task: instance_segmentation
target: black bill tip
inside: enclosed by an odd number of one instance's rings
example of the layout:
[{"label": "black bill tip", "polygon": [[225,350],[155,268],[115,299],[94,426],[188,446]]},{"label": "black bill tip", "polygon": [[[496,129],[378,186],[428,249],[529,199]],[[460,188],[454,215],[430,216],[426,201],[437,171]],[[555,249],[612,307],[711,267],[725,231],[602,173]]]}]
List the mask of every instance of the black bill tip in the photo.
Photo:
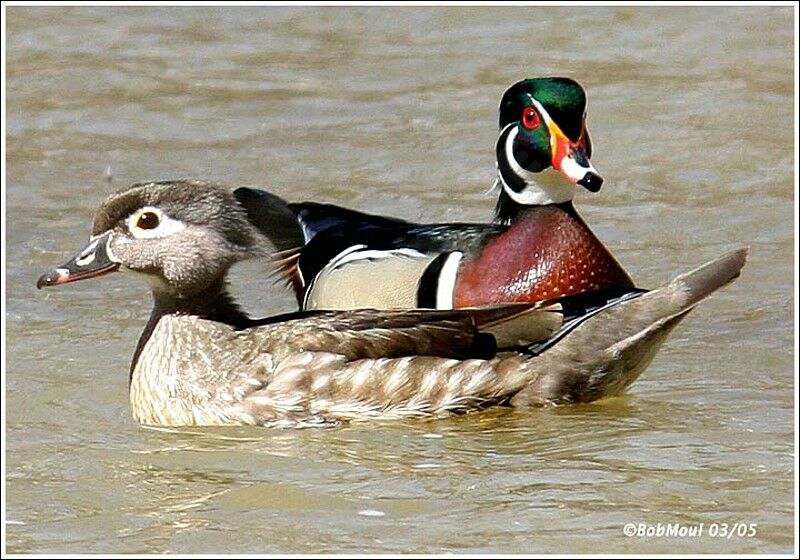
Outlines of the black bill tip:
[{"label": "black bill tip", "polygon": [[586,173],[584,177],[576,183],[585,188],[591,192],[598,192],[603,184],[603,178],[597,174],[591,171]]}]

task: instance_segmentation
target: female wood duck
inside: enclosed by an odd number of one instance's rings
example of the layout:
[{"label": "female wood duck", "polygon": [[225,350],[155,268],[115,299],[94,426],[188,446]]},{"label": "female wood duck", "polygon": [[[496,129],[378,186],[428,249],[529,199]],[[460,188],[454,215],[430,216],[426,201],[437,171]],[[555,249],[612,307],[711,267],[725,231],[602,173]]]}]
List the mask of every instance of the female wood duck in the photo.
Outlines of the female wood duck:
[{"label": "female wood duck", "polygon": [[143,424],[170,426],[239,424],[312,424],[464,413],[494,405],[537,405],[591,401],[623,392],[649,363],[666,336],[697,303],[739,275],[747,250],[734,251],[645,294],[635,289],[614,299],[584,294],[538,304],[508,304],[477,309],[380,311],[376,310],[302,312],[252,321],[226,291],[226,276],[233,263],[267,254],[270,247],[242,196],[210,183],[177,181],[136,185],[112,195],[96,210],[90,242],[67,263],[41,276],[37,288],[101,276],[119,270],[133,272],[150,283],[155,305],[135,351],[131,367],[130,398],[134,417]]},{"label": "female wood duck", "polygon": [[[628,275],[582,220],[572,204],[577,184],[595,193],[604,182],[590,162],[592,147],[586,124],[586,93],[578,83],[568,78],[539,78],[520,81],[507,89],[499,105],[500,131],[496,145],[498,199],[494,224],[451,223],[422,225],[358,212],[334,206],[307,202],[288,205],[277,196],[262,196],[263,205],[283,208],[280,232],[272,236],[273,219],[264,224],[264,233],[281,241],[284,259],[279,262],[303,309],[343,309],[363,307],[452,309],[499,302],[534,302],[592,290],[606,289],[620,292],[634,287]],[[253,193],[253,204],[260,195]]]}]

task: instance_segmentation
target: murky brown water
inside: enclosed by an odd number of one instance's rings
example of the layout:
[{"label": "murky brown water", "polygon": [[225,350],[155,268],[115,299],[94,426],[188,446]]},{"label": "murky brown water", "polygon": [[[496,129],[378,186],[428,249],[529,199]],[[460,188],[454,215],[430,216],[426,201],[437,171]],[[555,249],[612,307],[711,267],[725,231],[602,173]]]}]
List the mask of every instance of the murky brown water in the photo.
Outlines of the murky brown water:
[{"label": "murky brown water", "polygon": [[[791,552],[793,528],[793,41],[791,8],[640,9],[636,8],[394,9],[12,8],[8,9],[7,78],[6,525],[8,552],[459,552]],[[146,287],[121,276],[38,293],[33,285],[39,273],[63,261],[87,238],[91,211],[108,191],[136,181],[188,177],[265,187],[290,198],[324,200],[416,220],[488,220],[497,103],[505,87],[523,76],[569,74],[587,86],[596,165],[608,182],[598,195],[579,194],[578,208],[642,286],[651,286],[740,244],[752,244],[752,257],[741,279],[693,312],[625,398],[588,406],[540,410],[501,410],[442,421],[373,424],[318,430],[231,429],[151,430],[133,424],[126,399],[128,360],[151,307]],[[260,314],[292,309],[292,297],[260,277],[264,266],[254,263],[236,271],[237,293]],[[705,525],[705,535],[692,538],[625,537],[625,523]],[[757,523],[757,535],[727,539],[708,535],[711,523]],[[110,188],[103,179],[108,166],[114,178]]]}]

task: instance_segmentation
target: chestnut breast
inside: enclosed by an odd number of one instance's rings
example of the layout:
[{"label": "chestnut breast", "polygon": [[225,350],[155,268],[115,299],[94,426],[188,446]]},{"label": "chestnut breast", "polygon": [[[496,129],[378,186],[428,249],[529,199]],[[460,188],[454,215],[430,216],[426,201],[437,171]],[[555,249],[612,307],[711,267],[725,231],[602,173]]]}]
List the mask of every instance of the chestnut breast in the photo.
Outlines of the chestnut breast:
[{"label": "chestnut breast", "polygon": [[481,254],[463,263],[456,279],[454,306],[458,308],[503,302],[535,302],[591,290],[612,288],[633,287],[631,279],[609,252],[574,211],[557,206],[544,206],[527,209],[509,229],[487,244]]}]

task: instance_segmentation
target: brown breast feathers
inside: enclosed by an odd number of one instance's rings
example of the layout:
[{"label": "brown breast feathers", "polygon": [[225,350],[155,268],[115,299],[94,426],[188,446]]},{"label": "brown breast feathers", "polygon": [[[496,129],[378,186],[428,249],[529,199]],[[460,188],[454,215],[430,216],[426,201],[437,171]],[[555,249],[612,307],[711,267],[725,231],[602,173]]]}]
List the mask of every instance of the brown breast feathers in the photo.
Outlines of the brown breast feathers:
[{"label": "brown breast feathers", "polygon": [[455,287],[454,306],[460,308],[500,302],[534,302],[597,289],[633,287],[632,280],[576,213],[554,206],[530,208],[506,232],[487,244],[480,256],[464,263],[459,271]]}]

